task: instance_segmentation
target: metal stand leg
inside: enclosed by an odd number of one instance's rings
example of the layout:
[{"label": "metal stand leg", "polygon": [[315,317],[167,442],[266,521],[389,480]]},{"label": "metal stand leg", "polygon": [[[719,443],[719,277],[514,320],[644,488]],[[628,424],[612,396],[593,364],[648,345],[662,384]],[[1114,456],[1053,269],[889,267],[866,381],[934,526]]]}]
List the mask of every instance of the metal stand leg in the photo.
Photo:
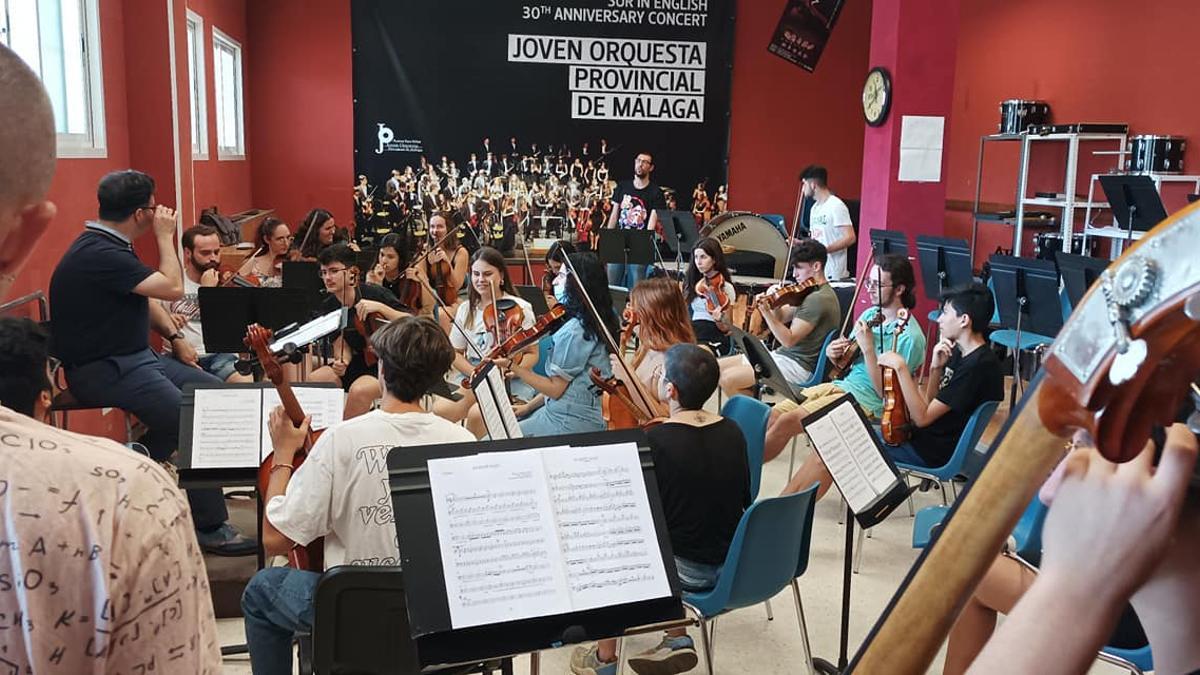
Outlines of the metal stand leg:
[{"label": "metal stand leg", "polygon": [[858,533],[857,550],[855,553],[853,572],[858,575],[860,569],[865,538],[866,530],[865,528],[861,528]]},{"label": "metal stand leg", "polygon": [[540,667],[540,653],[535,651],[530,653],[530,675],[539,675]]},{"label": "metal stand leg", "polygon": [[806,622],[797,580],[793,579],[791,583],[795,604],[797,617],[804,653],[804,661],[806,672],[812,675],[814,671],[811,647],[807,633]]},{"label": "metal stand leg", "polygon": [[624,637],[618,638],[617,653],[617,674],[620,675],[624,672],[624,668],[626,659],[625,656]]},{"label": "metal stand leg", "polygon": [[771,621],[773,620],[773,613],[771,608],[770,599],[764,601],[764,605],[766,612],[768,620]]},{"label": "metal stand leg", "polygon": [[794,474],[794,466],[796,450],[797,437],[793,437],[791,443],[791,452],[790,457],[788,474],[789,480]]}]

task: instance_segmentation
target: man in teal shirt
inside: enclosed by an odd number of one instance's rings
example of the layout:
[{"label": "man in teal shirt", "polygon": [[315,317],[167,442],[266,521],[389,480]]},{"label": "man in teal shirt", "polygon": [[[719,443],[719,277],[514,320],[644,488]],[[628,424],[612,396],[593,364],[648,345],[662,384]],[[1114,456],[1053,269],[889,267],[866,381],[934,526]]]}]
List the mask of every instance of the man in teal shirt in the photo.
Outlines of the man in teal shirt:
[{"label": "man in teal shirt", "polygon": [[[790,401],[783,401],[774,407],[766,436],[764,462],[776,456],[792,438],[803,431],[803,418],[828,405],[844,394],[850,393],[868,417],[877,418],[882,414],[882,377],[877,356],[891,350],[903,356],[911,372],[918,372],[925,360],[926,338],[914,317],[906,321],[901,332],[897,333],[901,310],[910,311],[915,305],[915,275],[911,264],[905,256],[897,254],[884,254],[876,257],[864,285],[868,291],[872,306],[860,315],[851,338],[838,338],[830,343],[826,354],[831,358],[841,357],[855,342],[860,352],[843,378],[804,389],[805,402],[798,406]],[[819,480],[818,499],[833,483],[828,471],[814,452],[796,472],[789,484],[807,486]],[[869,327],[879,313],[884,317],[881,326]]]}]

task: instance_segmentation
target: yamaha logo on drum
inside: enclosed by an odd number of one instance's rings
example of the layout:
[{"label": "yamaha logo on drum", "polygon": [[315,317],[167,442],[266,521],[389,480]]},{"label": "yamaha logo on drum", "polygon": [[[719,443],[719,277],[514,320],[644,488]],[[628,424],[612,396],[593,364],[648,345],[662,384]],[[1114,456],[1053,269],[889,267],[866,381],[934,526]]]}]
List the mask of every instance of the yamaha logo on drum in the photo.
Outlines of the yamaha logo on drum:
[{"label": "yamaha logo on drum", "polygon": [[715,235],[718,241],[724,242],[728,238],[746,230],[748,226],[744,223],[735,223],[727,230],[720,232]]}]

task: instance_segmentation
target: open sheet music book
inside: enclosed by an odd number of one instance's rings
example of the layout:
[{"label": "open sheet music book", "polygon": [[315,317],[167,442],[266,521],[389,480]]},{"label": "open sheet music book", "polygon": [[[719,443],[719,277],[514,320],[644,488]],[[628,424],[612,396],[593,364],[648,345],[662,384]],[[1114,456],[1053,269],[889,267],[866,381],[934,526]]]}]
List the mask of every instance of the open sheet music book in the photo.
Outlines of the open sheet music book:
[{"label": "open sheet music book", "polygon": [[850,395],[846,394],[834,403],[806,417],[804,421],[805,430],[816,451],[828,469],[852,512],[859,514],[883,515],[894,507],[898,495],[901,500],[907,495],[905,486],[894,466],[885,455],[874,432]]},{"label": "open sheet music book", "polygon": [[452,628],[456,629],[559,614],[671,596],[671,592],[650,508],[636,443],[609,445],[543,448],[428,460],[428,470]]},{"label": "open sheet music book", "polygon": [[479,377],[472,381],[471,386],[474,393],[490,440],[500,440],[523,437],[515,412],[509,398],[503,375],[500,369],[489,363],[481,372]]},{"label": "open sheet music book", "polygon": [[[194,408],[191,433],[191,469],[257,468],[273,449],[268,427],[270,413],[280,402],[277,391],[269,386],[233,386],[217,388],[196,388],[194,394]],[[336,386],[308,386],[297,384],[291,386],[301,407],[312,418],[312,430],[323,429],[343,420],[344,392]]]}]

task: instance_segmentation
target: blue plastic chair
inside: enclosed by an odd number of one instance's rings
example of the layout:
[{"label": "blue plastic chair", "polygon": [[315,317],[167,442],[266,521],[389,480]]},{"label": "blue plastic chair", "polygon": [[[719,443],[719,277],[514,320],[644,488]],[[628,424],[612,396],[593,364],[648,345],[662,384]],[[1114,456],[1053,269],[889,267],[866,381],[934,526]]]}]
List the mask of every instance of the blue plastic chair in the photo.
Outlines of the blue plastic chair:
[{"label": "blue plastic chair", "polygon": [[[960,473],[969,453],[973,451],[999,405],[999,401],[987,401],[977,407],[967,422],[952,455],[944,465],[937,467],[930,467],[896,462],[897,467],[905,477],[912,475],[937,481],[941,484],[949,483],[954,490],[953,478]],[[948,504],[943,484],[942,495],[943,504]]]},{"label": "blue plastic chair", "polygon": [[826,352],[829,345],[838,334],[838,330],[834,329],[828,333],[824,339],[819,355],[811,376],[806,382],[796,384],[798,388],[804,388],[814,386],[821,383],[825,378],[828,365],[828,358]]},{"label": "blue plastic chair", "polygon": [[547,376],[546,369],[549,355],[553,342],[553,335],[547,335],[538,340],[538,360],[534,367],[532,368],[533,372],[544,377]]},{"label": "blue plastic chair", "polygon": [[1153,660],[1150,646],[1147,645],[1137,649],[1124,649],[1108,646],[1103,647],[1098,654],[1098,659],[1105,662],[1127,670],[1135,675],[1144,675],[1145,672],[1154,670]]},{"label": "blue plastic chair", "polygon": [[817,484],[805,490],[791,495],[765,499],[755,503],[745,512],[736,530],[716,585],[712,590],[694,593],[684,591],[683,598],[685,608],[693,613],[699,623],[703,650],[709,675],[714,674],[711,623],[718,616],[729,611],[767,601],[791,584],[797,605],[797,616],[805,651],[806,672],[812,672],[811,654],[796,577],[807,568]]},{"label": "blue plastic chair", "polygon": [[736,395],[727,400],[721,410],[721,415],[731,419],[737,424],[745,438],[750,479],[750,495],[752,501],[758,498],[764,454],[765,436],[770,414],[770,407],[764,403],[744,395]]}]

